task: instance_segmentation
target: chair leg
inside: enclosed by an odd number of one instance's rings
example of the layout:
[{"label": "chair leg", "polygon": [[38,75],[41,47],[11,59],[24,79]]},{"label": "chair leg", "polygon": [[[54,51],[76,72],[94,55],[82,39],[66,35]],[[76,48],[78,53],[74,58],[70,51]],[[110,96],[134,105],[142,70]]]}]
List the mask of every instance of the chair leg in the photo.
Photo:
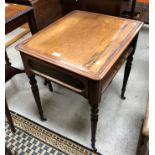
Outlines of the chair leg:
[{"label": "chair leg", "polygon": [[10,113],[6,99],[5,100],[5,113],[7,118],[12,132],[15,133],[15,127],[14,127],[12,118]]}]

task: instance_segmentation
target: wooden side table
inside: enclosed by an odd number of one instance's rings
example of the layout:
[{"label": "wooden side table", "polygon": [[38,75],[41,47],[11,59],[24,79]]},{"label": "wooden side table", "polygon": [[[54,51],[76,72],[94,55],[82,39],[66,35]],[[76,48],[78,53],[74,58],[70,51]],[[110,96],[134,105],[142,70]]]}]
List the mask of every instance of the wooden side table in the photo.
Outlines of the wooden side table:
[{"label": "wooden side table", "polygon": [[131,68],[133,57],[135,51],[138,34],[143,24],[142,22],[127,19],[82,11],[73,11],[62,18],[23,42],[15,48],[20,51],[26,72],[29,78],[33,94],[36,102],[39,108],[39,112],[41,119],[44,119],[43,111],[41,105],[37,82],[34,75],[38,75],[76,92],[88,99],[91,107],[91,130],[92,148],[96,150],[95,146],[96,136],[96,131],[98,119],[99,105],[102,93],[109,84],[122,65],[127,59],[122,90],[121,97],[125,99],[124,95],[127,83]]},{"label": "wooden side table", "polygon": [[[7,34],[20,26],[27,22],[28,22],[30,29],[32,34],[36,33],[38,31],[36,25],[35,19],[34,18],[33,11],[32,7],[23,5],[12,4],[10,3],[6,3],[5,6],[5,34]],[[5,57],[6,63],[7,65],[11,65],[11,64],[8,57],[6,50],[5,52]]]},{"label": "wooden side table", "polygon": [[34,18],[33,9],[32,7],[24,5],[21,5],[9,3],[5,3],[5,34],[6,34],[17,28],[27,22],[28,23],[32,34],[36,33],[37,32],[37,28],[36,23]]},{"label": "wooden side table", "polygon": [[60,0],[4,0],[7,2],[11,3],[15,3],[23,5],[28,5],[33,7],[35,20],[36,20],[37,28],[40,30],[50,24],[56,20],[61,17],[61,7]]},{"label": "wooden side table", "polygon": [[[33,12],[33,8],[29,6],[23,5],[14,4],[10,3],[6,3],[5,10],[5,34],[6,34],[12,31],[25,23],[28,23],[30,29],[32,34],[37,33],[35,32],[39,32],[38,31],[35,20]],[[5,51],[5,55],[6,65],[10,66],[8,68],[12,65],[11,64],[8,57],[6,50]],[[15,69],[17,70],[14,70],[14,74],[16,74],[23,73],[24,71],[19,69]],[[51,91],[53,90],[50,81],[46,81],[47,85],[48,83],[49,88]]]}]

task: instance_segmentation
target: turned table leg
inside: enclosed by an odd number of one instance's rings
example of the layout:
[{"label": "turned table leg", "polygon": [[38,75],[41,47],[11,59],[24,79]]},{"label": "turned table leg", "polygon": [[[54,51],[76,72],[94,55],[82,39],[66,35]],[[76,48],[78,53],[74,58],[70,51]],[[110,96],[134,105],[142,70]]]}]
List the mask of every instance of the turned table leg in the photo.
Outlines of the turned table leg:
[{"label": "turned table leg", "polygon": [[136,47],[138,36],[138,34],[134,39],[132,43],[131,44],[132,48],[133,47],[132,53],[128,56],[125,68],[124,77],[122,89],[121,96],[122,99],[126,99],[125,95],[126,87],[128,80],[131,70],[133,58],[134,52],[135,54]]},{"label": "turned table leg", "polygon": [[101,97],[101,91],[100,82],[98,81],[90,81],[89,86],[89,101],[91,108],[91,145],[95,152],[97,151],[95,144],[96,142],[96,133],[98,120],[99,104]]},{"label": "turned table leg", "polygon": [[39,92],[36,79],[35,80],[35,75],[30,75],[29,78],[31,86],[32,92],[36,102],[39,112],[41,120],[45,121],[46,119],[43,114],[43,112],[41,104]]}]

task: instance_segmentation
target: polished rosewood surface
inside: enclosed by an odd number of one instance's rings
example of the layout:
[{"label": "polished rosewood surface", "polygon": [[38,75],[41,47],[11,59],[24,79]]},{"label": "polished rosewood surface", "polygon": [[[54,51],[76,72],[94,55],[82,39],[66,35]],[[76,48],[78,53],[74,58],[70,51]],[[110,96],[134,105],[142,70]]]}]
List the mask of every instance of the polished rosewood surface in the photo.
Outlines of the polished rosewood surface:
[{"label": "polished rosewood surface", "polygon": [[17,49],[30,55],[48,62],[79,74],[88,78],[97,80],[102,79],[104,75],[105,75],[122,53],[141,28],[143,24],[142,22],[110,16],[82,11],[73,11],[59,20],[49,26],[33,36],[29,39],[17,46]]}]

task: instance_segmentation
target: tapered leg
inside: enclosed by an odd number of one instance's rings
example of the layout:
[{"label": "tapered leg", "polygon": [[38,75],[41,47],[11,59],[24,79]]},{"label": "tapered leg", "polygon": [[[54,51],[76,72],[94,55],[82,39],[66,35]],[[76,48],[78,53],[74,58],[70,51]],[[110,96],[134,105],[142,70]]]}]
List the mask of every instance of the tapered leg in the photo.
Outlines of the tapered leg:
[{"label": "tapered leg", "polygon": [[125,68],[124,77],[122,89],[121,96],[122,99],[126,99],[125,95],[124,97],[125,93],[126,87],[130,73],[132,65],[133,57],[133,56],[135,52],[137,42],[138,34],[134,39],[131,45],[133,46],[133,50],[131,54],[128,56]]},{"label": "tapered leg", "polygon": [[48,84],[49,89],[52,93],[53,92],[53,88],[51,83],[52,82],[48,80],[44,80],[44,84],[47,85]]},{"label": "tapered leg", "polygon": [[11,64],[8,57],[6,50],[5,51],[5,59],[6,65],[11,66]]},{"label": "tapered leg", "polygon": [[39,92],[37,84],[37,82],[34,75],[31,75],[29,76],[31,87],[33,94],[34,97],[38,108],[41,120],[45,121],[46,119],[43,114],[43,112],[41,104]]},{"label": "tapered leg", "polygon": [[15,129],[14,124],[13,126],[13,121],[10,113],[6,99],[5,100],[5,113],[7,118],[12,132],[15,133],[16,130]]},{"label": "tapered leg", "polygon": [[89,91],[88,89],[89,93],[89,101],[91,108],[91,143],[92,147],[96,153],[97,150],[95,145],[96,141],[96,133],[98,120],[99,104],[101,97],[101,89],[100,82],[98,81],[90,81],[89,84]]},{"label": "tapered leg", "polygon": [[98,114],[99,108],[98,110],[98,105],[93,106],[95,105],[91,105],[91,131],[92,129],[91,134],[92,140],[91,138],[92,145],[92,149],[93,147],[94,151],[97,151],[96,146],[95,148],[96,136],[96,132],[98,120]]},{"label": "tapered leg", "polygon": [[126,87],[128,80],[131,69],[133,58],[133,54],[132,54],[128,57],[125,69],[124,78],[122,89],[121,97],[122,99],[126,99],[126,97],[124,96],[126,88]]}]

